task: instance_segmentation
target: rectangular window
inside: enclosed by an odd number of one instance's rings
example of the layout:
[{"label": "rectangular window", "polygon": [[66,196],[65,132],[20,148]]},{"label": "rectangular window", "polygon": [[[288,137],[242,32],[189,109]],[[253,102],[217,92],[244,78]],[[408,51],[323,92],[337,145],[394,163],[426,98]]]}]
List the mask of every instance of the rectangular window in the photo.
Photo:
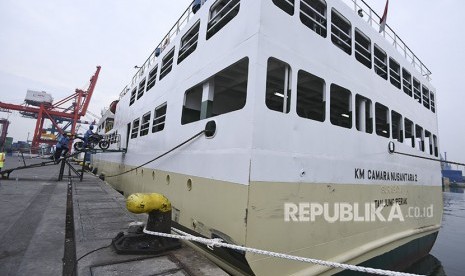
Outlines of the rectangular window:
[{"label": "rectangular window", "polygon": [[144,78],[139,84],[137,96],[137,99],[139,99],[143,96],[145,89],[146,79]]},{"label": "rectangular window", "polygon": [[244,58],[201,83],[186,91],[185,97],[185,101],[183,109],[181,122],[184,124],[220,115],[242,109],[246,105],[248,76],[248,66],[249,62],[248,58]]},{"label": "rectangular window", "polygon": [[297,112],[298,116],[305,118],[322,122],[325,120],[325,81],[318,77],[304,71],[300,70],[298,73],[297,96]]},{"label": "rectangular window", "polygon": [[362,32],[358,29],[356,27],[355,32],[355,57],[359,62],[363,64],[367,67],[371,69],[372,65],[371,54],[371,40]]},{"label": "rectangular window", "polygon": [[431,110],[434,114],[435,112],[435,97],[433,92],[431,90],[430,92],[430,102]]},{"label": "rectangular window", "polygon": [[215,34],[234,18],[238,14],[240,7],[240,0],[218,0],[211,6],[210,10],[209,21],[207,27],[207,40]]},{"label": "rectangular window", "polygon": [[131,95],[129,105],[130,106],[135,102],[136,98],[137,88],[135,88],[131,91]]},{"label": "rectangular window", "polygon": [[412,95],[412,79],[411,75],[408,71],[403,68],[402,70],[403,86],[403,91],[408,95],[411,97]]},{"label": "rectangular window", "polygon": [[434,156],[437,157],[439,156],[438,144],[437,137],[436,135],[433,135],[433,140],[434,152]]},{"label": "rectangular window", "polygon": [[392,138],[398,141],[398,142],[402,143],[404,139],[403,128],[403,120],[402,115],[394,111],[391,111],[391,116],[392,134]]},{"label": "rectangular window", "polygon": [[300,19],[302,23],[318,34],[323,37],[327,37],[327,6],[325,0],[301,0],[300,5]]},{"label": "rectangular window", "polygon": [[276,111],[285,113],[289,113],[290,109],[291,93],[291,70],[290,65],[286,63],[272,57],[268,59],[267,75],[266,90],[266,106],[270,109]]},{"label": "rectangular window", "polygon": [[330,120],[333,125],[335,125],[346,128],[352,128],[352,117],[351,96],[351,92],[348,90],[335,84],[331,84],[330,89]]},{"label": "rectangular window", "polygon": [[371,100],[367,98],[357,94],[356,97],[355,102],[356,100],[356,107],[355,105],[356,111],[356,127],[358,131],[369,133],[373,133],[373,121],[372,102]]},{"label": "rectangular window", "polygon": [[428,151],[430,155],[432,155],[434,154],[433,145],[433,138],[431,132],[425,129],[425,143],[428,148]]},{"label": "rectangular window", "polygon": [[400,89],[401,89],[400,67],[399,64],[394,59],[390,58],[389,60],[390,74],[390,80],[391,84]]},{"label": "rectangular window", "polygon": [[294,13],[294,7],[295,5],[294,0],[272,0],[273,3],[278,7],[290,15],[293,15]]},{"label": "rectangular window", "polygon": [[194,52],[197,46],[199,33],[200,21],[196,21],[198,22],[189,30],[186,33],[181,39],[181,47],[178,54],[178,64],[180,63],[188,56],[193,52]]},{"label": "rectangular window", "polygon": [[186,124],[200,120],[201,109],[202,103],[202,97],[203,89],[202,85],[198,85],[186,91],[184,99],[184,103],[183,106],[181,123]]},{"label": "rectangular window", "polygon": [[418,148],[419,150],[424,152],[425,151],[424,136],[423,128],[421,126],[417,125],[415,125],[415,133],[416,139],[418,146]]},{"label": "rectangular window", "polygon": [[413,79],[413,96],[416,101],[421,104],[422,100],[421,92],[420,89],[421,89],[420,82],[414,78]]},{"label": "rectangular window", "polygon": [[405,138],[404,142],[409,145],[413,148],[415,148],[415,135],[414,125],[412,121],[406,118],[404,120],[405,134]]},{"label": "rectangular window", "polygon": [[351,34],[351,23],[344,17],[338,12],[334,9],[332,9],[331,16],[331,39],[334,45],[338,47],[351,56],[352,35]]},{"label": "rectangular window", "polygon": [[212,92],[210,89],[210,93],[212,102],[211,109],[207,105],[206,118],[220,115],[242,109],[246,103],[248,79],[248,58],[245,58],[216,74],[213,79],[214,83]]},{"label": "rectangular window", "polygon": [[387,56],[385,51],[384,51],[375,44],[374,49],[374,67],[375,73],[379,75],[381,77],[387,80]]},{"label": "rectangular window", "polygon": [[147,87],[146,91],[147,90],[148,91],[155,86],[157,75],[158,69],[158,65],[149,72]]},{"label": "rectangular window", "polygon": [[137,138],[138,136],[140,121],[139,117],[137,120],[136,118],[133,122],[131,134],[131,139]]},{"label": "rectangular window", "polygon": [[424,107],[427,107],[425,108],[430,109],[429,90],[427,87],[423,86],[422,85],[423,99],[423,103]]},{"label": "rectangular window", "polygon": [[149,131],[150,120],[151,116],[151,112],[148,112],[142,116],[142,122],[140,130],[140,135],[141,137],[147,135]]},{"label": "rectangular window", "polygon": [[152,129],[152,133],[158,132],[163,130],[165,125],[166,115],[167,110],[167,106],[166,101],[165,103],[154,109],[154,116]]},{"label": "rectangular window", "polygon": [[389,113],[389,109],[385,106],[379,103],[375,103],[375,110],[376,130],[376,134],[383,137],[389,138],[390,136],[390,132]]},{"label": "rectangular window", "polygon": [[162,62],[162,64],[160,72],[160,80],[161,80],[172,70],[174,55],[174,47],[163,57]]}]

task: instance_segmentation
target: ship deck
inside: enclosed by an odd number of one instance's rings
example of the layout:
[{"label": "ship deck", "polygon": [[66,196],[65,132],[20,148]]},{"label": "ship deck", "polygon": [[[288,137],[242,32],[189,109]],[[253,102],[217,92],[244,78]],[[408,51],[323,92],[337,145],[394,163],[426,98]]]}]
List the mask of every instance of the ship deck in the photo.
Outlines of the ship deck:
[{"label": "ship deck", "polygon": [[[93,250],[106,246],[109,246],[80,259],[76,268],[79,275],[125,275],[130,274],[141,275],[227,275],[222,270],[195,251],[185,246],[161,256],[145,255],[117,255],[110,245],[112,239],[121,231],[127,230],[128,224],[133,221],[146,221],[146,215],[133,215],[126,210],[124,197],[93,175],[85,174],[83,181],[71,180],[72,198],[68,197],[69,181],[65,174],[64,181],[58,182],[59,165],[12,172],[9,180],[0,180],[0,271],[0,275],[73,275],[74,264],[78,258]],[[18,157],[8,157],[4,169],[18,167]],[[74,217],[73,223],[66,223],[67,211],[70,216],[70,206]],[[27,164],[43,162],[43,159],[26,159]]]}]

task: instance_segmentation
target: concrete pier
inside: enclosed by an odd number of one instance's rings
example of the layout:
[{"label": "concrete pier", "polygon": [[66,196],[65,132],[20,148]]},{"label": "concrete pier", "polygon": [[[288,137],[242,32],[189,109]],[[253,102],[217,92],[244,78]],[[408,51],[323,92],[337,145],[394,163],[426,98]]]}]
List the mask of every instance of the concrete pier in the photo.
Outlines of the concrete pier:
[{"label": "concrete pier", "polygon": [[[135,221],[146,221],[146,215],[134,215],[126,210],[124,197],[114,190],[109,185],[90,174],[85,174],[82,183],[77,179],[70,180],[65,176],[62,182],[58,182],[59,165],[12,172],[9,180],[0,180],[0,275],[92,275],[96,276],[114,275],[227,275],[226,273],[199,253],[186,246],[159,256],[143,255],[117,255],[110,245],[112,239],[121,231],[127,230],[129,223]],[[5,169],[16,167],[19,163],[17,157],[7,157]],[[27,164],[45,161],[41,159],[26,159]],[[98,250],[75,262],[79,258],[96,249]],[[71,200],[71,204],[67,204],[67,199]]]}]

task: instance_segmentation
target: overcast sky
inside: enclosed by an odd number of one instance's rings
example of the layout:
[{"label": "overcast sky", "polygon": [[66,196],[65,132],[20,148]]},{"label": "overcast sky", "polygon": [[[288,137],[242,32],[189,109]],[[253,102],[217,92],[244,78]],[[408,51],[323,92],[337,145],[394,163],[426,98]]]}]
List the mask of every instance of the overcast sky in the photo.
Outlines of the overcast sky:
[{"label": "overcast sky", "polygon": [[[77,88],[86,88],[90,78],[94,73],[97,65],[101,65],[102,69],[90,107],[93,113],[100,114],[101,109],[109,104],[129,82],[135,72],[134,65],[141,65],[187,7],[192,0],[161,1],[157,0],[0,0],[0,102],[23,103],[27,89],[48,91],[57,100],[69,95]],[[463,81],[465,74],[464,30],[459,21],[465,8],[465,0],[391,0],[387,22],[432,72],[432,82],[437,90],[437,112],[439,119],[439,139],[441,152],[447,151],[450,160],[465,162],[465,129],[464,125],[465,111],[465,94]],[[19,114],[0,113],[0,118],[9,116],[11,123],[9,134],[16,140],[26,140],[28,133],[32,133],[34,128],[34,120],[20,118]],[[380,15],[383,11],[386,0],[365,0]]]}]

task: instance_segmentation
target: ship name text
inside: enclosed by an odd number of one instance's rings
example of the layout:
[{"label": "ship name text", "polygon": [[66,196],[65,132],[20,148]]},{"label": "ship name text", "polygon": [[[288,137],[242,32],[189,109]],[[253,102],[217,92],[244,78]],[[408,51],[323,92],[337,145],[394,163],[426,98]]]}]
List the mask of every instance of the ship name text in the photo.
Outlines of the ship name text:
[{"label": "ship name text", "polygon": [[418,182],[418,178],[417,174],[401,172],[396,172],[380,170],[365,169],[359,168],[355,168],[355,179],[360,179],[377,180],[388,181],[399,182],[403,181],[414,182]]}]

